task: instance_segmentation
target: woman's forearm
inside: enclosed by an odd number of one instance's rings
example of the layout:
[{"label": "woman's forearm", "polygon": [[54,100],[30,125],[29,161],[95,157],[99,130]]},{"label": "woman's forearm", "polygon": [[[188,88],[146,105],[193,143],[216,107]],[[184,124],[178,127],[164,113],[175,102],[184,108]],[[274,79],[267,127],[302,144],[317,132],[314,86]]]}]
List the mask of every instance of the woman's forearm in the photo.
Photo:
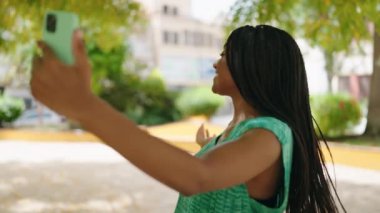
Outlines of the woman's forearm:
[{"label": "woman's forearm", "polygon": [[77,120],[82,124],[84,128],[93,133],[103,141],[113,148],[132,163],[145,172],[159,181],[180,192],[187,195],[197,193],[199,187],[203,168],[201,161],[190,154],[171,145],[158,138],[157,138],[142,130],[130,120],[114,109],[100,98],[93,97],[87,111]]}]

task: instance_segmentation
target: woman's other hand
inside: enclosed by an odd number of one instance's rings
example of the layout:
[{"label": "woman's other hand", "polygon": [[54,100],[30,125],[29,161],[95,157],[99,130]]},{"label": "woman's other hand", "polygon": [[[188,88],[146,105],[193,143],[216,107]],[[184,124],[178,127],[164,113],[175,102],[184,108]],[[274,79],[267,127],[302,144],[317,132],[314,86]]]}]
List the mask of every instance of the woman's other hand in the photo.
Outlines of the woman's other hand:
[{"label": "woman's other hand", "polygon": [[212,137],[210,137],[208,129],[207,130],[204,126],[204,122],[199,128],[197,131],[196,138],[196,143],[202,147],[206,144],[217,135],[214,134]]}]

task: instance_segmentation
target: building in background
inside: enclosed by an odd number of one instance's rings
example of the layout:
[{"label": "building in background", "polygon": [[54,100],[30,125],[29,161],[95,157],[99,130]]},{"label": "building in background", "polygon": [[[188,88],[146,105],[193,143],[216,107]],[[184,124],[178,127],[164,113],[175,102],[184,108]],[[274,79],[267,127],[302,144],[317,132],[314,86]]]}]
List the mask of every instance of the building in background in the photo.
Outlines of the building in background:
[{"label": "building in background", "polygon": [[147,28],[144,32],[136,33],[130,40],[134,56],[147,64],[149,70],[158,69],[167,85],[171,88],[205,85],[210,85],[215,74],[212,64],[217,60],[222,49],[224,37],[223,27],[219,25],[206,23],[196,19],[191,16],[191,0],[138,0],[142,5],[148,17],[149,23]]},{"label": "building in background", "polygon": [[347,56],[343,54],[339,55],[337,58],[340,64],[340,73],[333,78],[333,88],[334,92],[341,92],[346,93],[352,95],[356,99],[360,101],[367,99],[369,97],[371,76],[373,71],[373,43],[369,42],[362,42],[362,50],[357,49],[352,55]]}]

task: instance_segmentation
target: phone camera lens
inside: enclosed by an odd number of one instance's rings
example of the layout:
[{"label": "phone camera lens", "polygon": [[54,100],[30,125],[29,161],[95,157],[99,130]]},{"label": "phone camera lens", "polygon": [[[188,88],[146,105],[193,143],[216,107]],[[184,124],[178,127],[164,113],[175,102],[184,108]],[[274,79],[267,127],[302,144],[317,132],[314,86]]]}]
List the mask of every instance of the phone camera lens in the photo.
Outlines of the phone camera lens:
[{"label": "phone camera lens", "polygon": [[47,17],[47,31],[50,32],[54,33],[56,29],[56,16],[52,14],[48,14]]}]

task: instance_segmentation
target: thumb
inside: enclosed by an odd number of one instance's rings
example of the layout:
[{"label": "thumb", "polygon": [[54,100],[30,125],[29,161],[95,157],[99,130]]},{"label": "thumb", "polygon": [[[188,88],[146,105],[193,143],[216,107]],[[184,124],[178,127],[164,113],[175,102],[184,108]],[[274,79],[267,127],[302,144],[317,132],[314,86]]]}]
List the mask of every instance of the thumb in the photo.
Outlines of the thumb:
[{"label": "thumb", "polygon": [[199,128],[199,131],[202,131],[203,133],[204,129],[204,124],[203,122]]},{"label": "thumb", "polygon": [[80,67],[87,66],[88,66],[88,61],[86,52],[85,45],[83,37],[83,34],[81,30],[77,29],[78,30],[75,30],[73,34],[72,45],[73,53],[75,57],[75,65]]}]

